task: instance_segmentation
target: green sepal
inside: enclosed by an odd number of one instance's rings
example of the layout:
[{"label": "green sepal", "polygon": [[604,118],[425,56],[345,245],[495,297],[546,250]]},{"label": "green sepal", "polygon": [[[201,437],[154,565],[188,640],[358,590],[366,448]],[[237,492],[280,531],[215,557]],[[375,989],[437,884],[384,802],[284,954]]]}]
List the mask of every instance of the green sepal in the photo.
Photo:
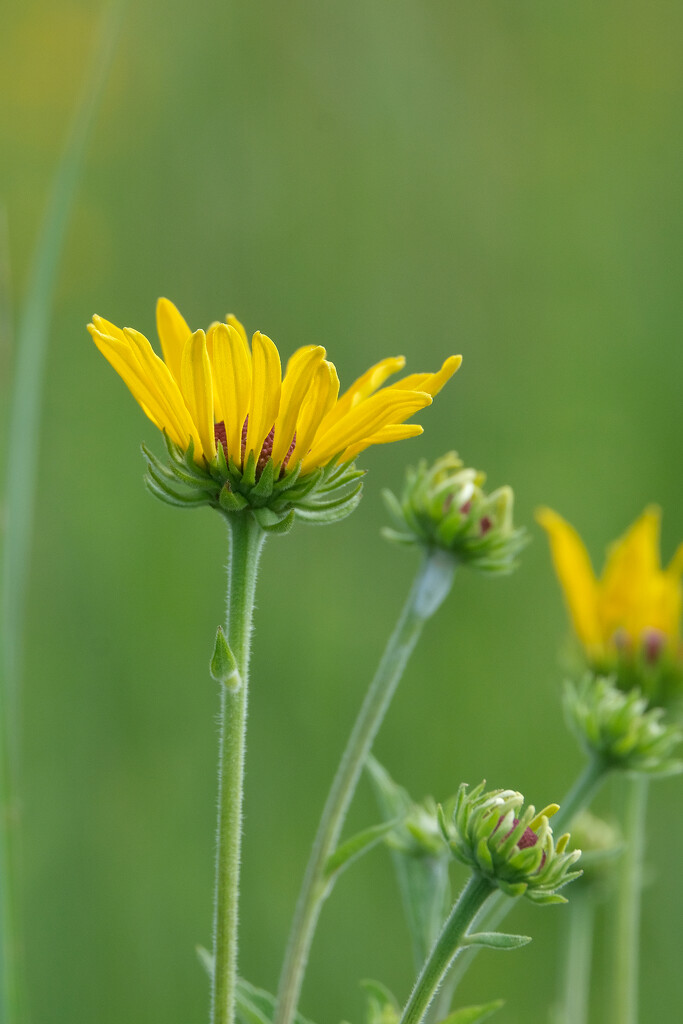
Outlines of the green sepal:
[{"label": "green sepal", "polygon": [[567,903],[569,901],[563,896],[556,893],[553,894],[540,892],[532,889],[528,889],[525,894],[530,900],[539,905],[546,905]]},{"label": "green sepal", "polygon": [[266,507],[261,508],[256,508],[252,509],[254,517],[263,530],[270,534],[283,535],[289,532],[294,525],[295,513],[294,509],[290,510],[285,516],[272,511]]},{"label": "green sepal", "polygon": [[220,625],[217,631],[214,650],[210,664],[210,673],[214,680],[232,690],[237,690],[242,684],[241,675],[235,658],[231,650]]},{"label": "green sepal", "polygon": [[193,508],[202,506],[210,503],[206,496],[179,496],[166,486],[160,484],[152,478],[149,473],[145,478],[145,485],[147,489],[152,495],[165,503],[177,508]]},{"label": "green sepal", "polygon": [[504,1000],[499,999],[488,1003],[459,1009],[453,1012],[443,1019],[439,1024],[480,1024],[498,1010],[504,1006]]},{"label": "green sepal", "polygon": [[250,452],[245,466],[242,472],[242,488],[251,490],[254,486],[256,482],[256,472],[257,460],[254,451]]},{"label": "green sepal", "polygon": [[363,830],[341,844],[328,858],[325,865],[324,874],[325,881],[329,881],[347,867],[355,860],[370,850],[385,838],[399,823],[400,819],[381,823]]},{"label": "green sepal", "polygon": [[273,493],[274,476],[275,466],[272,458],[269,458],[264,467],[259,479],[252,488],[250,494],[250,500],[255,504],[262,501],[264,505]]},{"label": "green sepal", "polygon": [[479,933],[473,933],[466,935],[462,941],[461,945],[466,946],[481,946],[494,949],[506,950],[519,948],[524,946],[531,942],[532,938],[528,936],[502,933],[496,932],[483,932]]},{"label": "green sepal", "polygon": [[219,502],[222,509],[227,512],[238,512],[243,510],[248,504],[247,499],[241,494],[232,490],[229,483],[226,483],[221,489],[219,496]]}]

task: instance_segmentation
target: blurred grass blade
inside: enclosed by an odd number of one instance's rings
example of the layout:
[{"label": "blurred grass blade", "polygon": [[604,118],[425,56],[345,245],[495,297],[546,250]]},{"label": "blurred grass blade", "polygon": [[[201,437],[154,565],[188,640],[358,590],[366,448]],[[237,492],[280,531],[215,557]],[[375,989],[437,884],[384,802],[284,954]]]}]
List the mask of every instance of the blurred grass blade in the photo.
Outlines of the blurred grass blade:
[{"label": "blurred grass blade", "polygon": [[0,830],[0,1023],[17,1024],[26,1018],[20,980],[20,940],[17,923],[17,814],[16,791],[18,773],[20,722],[20,686],[26,598],[36,490],[36,455],[39,445],[40,417],[48,333],[59,263],[69,218],[91,131],[119,37],[125,0],[109,5],[103,16],[84,87],[56,175],[33,258],[17,336],[16,361],[7,444],[6,488],[4,498],[4,530],[0,624],[0,796],[2,807]]}]

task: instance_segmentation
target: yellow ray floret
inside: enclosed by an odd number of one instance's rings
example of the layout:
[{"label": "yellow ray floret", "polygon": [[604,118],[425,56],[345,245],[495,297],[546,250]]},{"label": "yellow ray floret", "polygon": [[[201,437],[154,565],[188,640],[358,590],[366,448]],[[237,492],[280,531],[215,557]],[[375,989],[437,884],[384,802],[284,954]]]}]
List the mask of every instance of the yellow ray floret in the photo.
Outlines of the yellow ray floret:
[{"label": "yellow ray floret", "polygon": [[655,631],[671,651],[678,648],[682,599],[683,545],[679,547],[667,570],[661,567],[659,549],[661,512],[657,507],[649,507],[621,537],[610,546],[601,579],[596,578],[583,542],[574,528],[555,512],[546,508],[538,510],[537,518],[548,534],[555,569],[561,584],[576,633],[590,658],[608,657],[616,645],[625,644],[636,650]]},{"label": "yellow ray floret", "polygon": [[367,447],[415,436],[423,430],[418,424],[404,424],[408,418],[428,404],[460,366],[461,356],[450,356],[437,373],[412,374],[385,388],[386,379],[404,367],[404,357],[386,358],[369,369],[340,398],[338,374],[321,345],[304,346],[291,355],[282,378],[280,355],[274,341],[257,331],[249,342],[244,326],[233,316],[194,333],[173,303],[162,297],[157,303],[157,326],[163,357],[158,357],[147,339],[137,331],[120,328],[96,315],[88,328],[98,348],[122,378],[148,418],[176,444],[186,451],[192,442],[195,460],[199,465],[215,461],[218,443],[223,446],[227,458],[241,470],[251,454],[262,463],[271,456],[278,471],[300,466],[304,475],[330,463],[337,455],[342,463],[351,461]]}]

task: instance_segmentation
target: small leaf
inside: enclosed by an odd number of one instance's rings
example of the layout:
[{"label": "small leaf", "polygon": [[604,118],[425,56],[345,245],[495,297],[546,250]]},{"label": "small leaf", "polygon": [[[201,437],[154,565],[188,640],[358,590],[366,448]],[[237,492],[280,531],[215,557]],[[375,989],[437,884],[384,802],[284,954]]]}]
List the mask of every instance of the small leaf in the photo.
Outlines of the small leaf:
[{"label": "small leaf", "polygon": [[[276,999],[271,993],[259,988],[240,978],[237,982],[236,998],[237,1002],[237,1017],[240,1024],[254,1024],[258,1022],[270,1024],[274,1017],[276,1005]],[[312,1023],[297,1012],[294,1016],[294,1024],[310,1024]]]},{"label": "small leaf", "polygon": [[[444,845],[444,856],[416,856],[398,849],[390,851],[412,943],[415,968],[419,970],[427,957],[450,908],[449,856]],[[369,756],[366,762],[366,768],[370,777],[381,814],[387,820],[405,816],[414,805],[409,794],[393,780],[384,767],[374,757]]]},{"label": "small leaf", "polygon": [[484,1004],[460,1009],[455,1011],[442,1020],[439,1024],[479,1024],[489,1017],[504,1005],[504,1000],[500,999]]},{"label": "small leaf", "polygon": [[214,680],[232,690],[237,690],[243,684],[236,660],[231,650],[220,625],[217,632],[214,650],[210,664],[210,673]]},{"label": "small leaf", "polygon": [[398,824],[398,820],[392,820],[368,828],[358,833],[340,845],[328,859],[325,868],[325,876],[328,881],[347,867],[356,859],[376,845]]},{"label": "small leaf", "polygon": [[532,941],[531,937],[522,935],[518,935],[495,932],[480,932],[466,935],[462,942],[462,946],[483,946],[489,948],[505,950],[519,948],[527,944]]},{"label": "small leaf", "polygon": [[381,983],[370,979],[364,979],[360,984],[367,994],[368,1000],[366,1019],[367,1024],[398,1024],[400,1013],[400,1008],[398,1002],[392,992]]}]

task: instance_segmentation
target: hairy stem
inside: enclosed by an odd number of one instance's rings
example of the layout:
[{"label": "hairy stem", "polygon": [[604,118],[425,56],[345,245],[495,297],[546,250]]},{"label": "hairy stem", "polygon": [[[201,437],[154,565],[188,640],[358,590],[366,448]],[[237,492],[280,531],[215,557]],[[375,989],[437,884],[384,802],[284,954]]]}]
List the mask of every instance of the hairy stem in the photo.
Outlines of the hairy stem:
[{"label": "hairy stem", "polygon": [[454,906],[419,976],[401,1017],[400,1024],[420,1024],[424,1019],[435,994],[454,960],[460,951],[462,941],[470,925],[495,887],[483,876],[476,873],[471,877]]},{"label": "hairy stem", "polygon": [[595,905],[593,893],[587,888],[579,887],[571,895],[568,908],[568,932],[566,946],[566,957],[561,1016],[562,1024],[587,1024],[589,1011],[591,967],[595,916]]},{"label": "hairy stem", "polygon": [[249,512],[228,517],[230,533],[230,558],[228,568],[228,605],[226,635],[239,672],[239,679],[234,686],[222,685],[217,841],[214,913],[214,964],[211,1004],[211,1024],[234,1024],[237,970],[238,928],[238,912],[242,814],[250,642],[259,556],[265,535]]}]

